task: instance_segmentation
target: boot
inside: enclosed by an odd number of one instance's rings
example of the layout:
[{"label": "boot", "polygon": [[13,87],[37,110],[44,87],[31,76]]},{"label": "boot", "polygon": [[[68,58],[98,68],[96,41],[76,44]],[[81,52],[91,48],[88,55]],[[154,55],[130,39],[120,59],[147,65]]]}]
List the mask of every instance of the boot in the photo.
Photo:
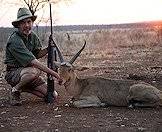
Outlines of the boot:
[{"label": "boot", "polygon": [[20,92],[18,91],[13,91],[12,89],[11,93],[10,104],[13,106],[18,106],[22,105],[22,102],[20,96]]}]

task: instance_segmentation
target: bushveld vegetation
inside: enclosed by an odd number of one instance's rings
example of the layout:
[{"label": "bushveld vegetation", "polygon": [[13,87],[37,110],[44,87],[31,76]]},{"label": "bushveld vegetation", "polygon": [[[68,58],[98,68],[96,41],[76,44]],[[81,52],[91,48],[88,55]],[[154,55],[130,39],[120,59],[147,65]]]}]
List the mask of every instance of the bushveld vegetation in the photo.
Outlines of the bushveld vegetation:
[{"label": "bushveld vegetation", "polygon": [[[86,47],[81,56],[84,56],[85,60],[87,58],[93,58],[91,59],[97,58],[101,58],[108,57],[111,61],[114,56],[120,59],[122,55],[123,56],[127,55],[127,61],[125,62],[131,62],[133,56],[134,58],[138,55],[142,56],[141,57],[148,55],[146,56],[150,56],[150,61],[152,61],[152,55],[156,55],[157,59],[155,60],[160,61],[159,54],[161,49],[162,37],[162,29],[157,26],[149,26],[145,27],[135,27],[121,28],[117,27],[102,29],[97,28],[92,30],[83,29],[81,30],[61,30],[60,32],[58,27],[56,31],[54,28],[54,39],[56,43],[65,56],[70,56],[74,54],[83,44],[86,39],[87,43]],[[47,46],[48,42],[48,39],[50,32],[49,28],[42,28],[40,27],[37,31],[43,46]],[[0,39],[1,51],[4,49],[7,39],[9,35],[13,30],[12,28],[0,28],[1,35]],[[141,59],[141,60],[135,60],[139,62],[138,63],[143,60]],[[150,52],[154,50],[156,51],[154,52]],[[91,66],[90,62],[88,65]],[[138,62],[133,62],[133,63],[137,63]]]}]

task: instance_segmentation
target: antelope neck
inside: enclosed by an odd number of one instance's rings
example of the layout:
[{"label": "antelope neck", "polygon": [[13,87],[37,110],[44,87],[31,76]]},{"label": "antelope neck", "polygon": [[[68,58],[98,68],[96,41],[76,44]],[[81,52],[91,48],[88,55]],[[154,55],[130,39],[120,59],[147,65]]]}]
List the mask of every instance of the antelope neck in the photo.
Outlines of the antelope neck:
[{"label": "antelope neck", "polygon": [[66,81],[65,82],[63,85],[66,87],[70,84],[70,80],[72,80],[70,78]]}]

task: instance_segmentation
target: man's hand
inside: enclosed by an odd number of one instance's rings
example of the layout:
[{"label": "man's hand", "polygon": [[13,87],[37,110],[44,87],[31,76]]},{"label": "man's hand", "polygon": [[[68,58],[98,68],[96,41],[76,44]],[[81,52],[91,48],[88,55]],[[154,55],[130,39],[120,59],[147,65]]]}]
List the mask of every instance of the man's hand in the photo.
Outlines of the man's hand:
[{"label": "man's hand", "polygon": [[63,79],[61,78],[59,79],[58,80],[58,84],[61,85],[63,81]]}]

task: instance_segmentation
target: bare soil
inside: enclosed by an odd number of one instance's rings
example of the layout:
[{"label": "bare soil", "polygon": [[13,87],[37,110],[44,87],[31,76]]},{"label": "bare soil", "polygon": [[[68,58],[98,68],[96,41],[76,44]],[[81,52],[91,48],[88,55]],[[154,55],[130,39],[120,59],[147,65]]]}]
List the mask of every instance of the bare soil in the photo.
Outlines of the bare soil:
[{"label": "bare soil", "polygon": [[[162,132],[162,107],[154,108],[139,108],[133,109],[125,107],[112,107],[114,106],[103,108],[86,108],[82,109],[72,108],[65,105],[70,98],[65,91],[64,87],[55,86],[59,94],[59,100],[53,104],[49,105],[45,103],[40,99],[34,96],[29,94],[23,93],[22,97],[23,99],[23,106],[10,106],[8,101],[9,91],[9,87],[4,80],[1,74],[0,91],[0,132],[23,131],[44,131],[73,132],[109,132],[107,131],[114,132]],[[133,49],[121,48],[120,51],[121,54],[117,54],[112,57],[90,58],[82,56],[83,57],[79,58],[75,64],[78,66],[85,66],[84,71],[81,67],[79,71],[76,71],[79,77],[90,76],[98,76],[123,79],[127,79],[129,74],[135,74],[145,76],[145,81],[156,84],[161,82],[161,67],[156,67],[161,65],[161,61],[155,61],[154,58],[158,59],[160,52],[153,52],[149,50],[145,49]],[[157,50],[156,46],[153,50]],[[153,68],[149,68],[153,66],[157,66]]]}]

